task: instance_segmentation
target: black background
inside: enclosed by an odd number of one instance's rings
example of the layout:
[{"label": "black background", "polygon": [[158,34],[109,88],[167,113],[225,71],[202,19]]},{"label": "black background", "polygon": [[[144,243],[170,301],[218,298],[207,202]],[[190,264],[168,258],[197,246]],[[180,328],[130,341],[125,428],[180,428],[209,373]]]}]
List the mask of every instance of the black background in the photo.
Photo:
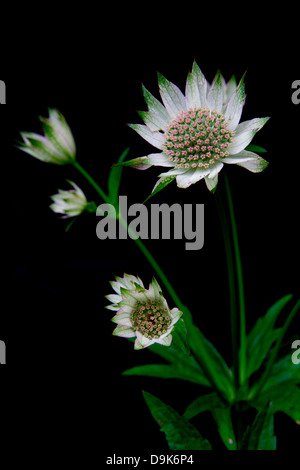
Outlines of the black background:
[{"label": "black background", "polygon": [[[78,160],[105,190],[110,167],[126,147],[130,147],[129,159],[144,155],[154,150],[125,124],[141,121],[136,111],[146,109],[141,89],[142,82],[158,99],[157,70],[184,90],[186,77],[195,58],[210,83],[219,68],[227,81],[234,73],[238,80],[246,70],[246,100],[242,120],[270,116],[270,120],[252,142],[269,149],[266,158],[271,164],[262,174],[253,174],[238,166],[227,166],[236,211],[244,275],[248,329],[280,297],[290,292],[299,297],[299,174],[300,166],[299,133],[300,109],[291,102],[291,83],[300,77],[297,47],[291,32],[283,37],[280,20],[273,24],[270,32],[244,23],[244,18],[204,26],[198,14],[198,27],[192,11],[181,19],[180,11],[174,24],[168,15],[134,17],[134,11],[104,12],[95,20],[92,11],[68,25],[54,15],[50,30],[34,30],[35,37],[32,45],[24,42],[27,38],[26,29],[20,33],[12,55],[7,54],[0,75],[7,88],[7,104],[0,108],[1,129],[2,245],[3,258],[2,309],[0,320],[0,337],[7,345],[7,365],[2,383],[8,440],[16,434],[23,440],[28,437],[40,447],[49,443],[76,452],[86,442],[86,454],[97,452],[102,456],[115,452],[137,455],[141,451],[153,450],[168,451],[164,436],[158,429],[143,401],[141,390],[147,390],[182,412],[190,402],[206,389],[190,384],[144,377],[123,377],[121,372],[135,365],[160,361],[147,350],[136,352],[129,341],[111,336],[113,328],[104,296],[112,291],[108,281],[125,272],[139,275],[147,285],[155,273],[131,240],[99,240],[96,236],[96,216],[84,214],[66,234],[66,221],[59,220],[49,209],[50,197],[59,188],[67,189],[66,178],[75,181],[85,192],[88,198],[100,203],[95,192],[71,166],[60,167],[44,164],[14,148],[21,130],[40,132],[39,115],[46,116],[48,107],[57,107],[66,117],[76,139]],[[205,247],[197,252],[184,250],[184,241],[146,240],[147,246],[159,262],[182,299],[191,309],[197,324],[227,360],[231,363],[228,295],[224,247],[213,196],[207,190],[204,181],[181,191],[174,183],[158,195],[155,202],[205,203]],[[160,169],[152,168],[144,172],[125,167],[119,193],[128,196],[128,203],[142,202],[150,193]],[[278,414],[275,419],[279,450],[291,450],[299,440],[299,429],[288,417]],[[194,421],[202,432],[220,450],[223,445],[216,439],[216,427],[206,414],[203,421]],[[288,354],[292,338],[300,334],[299,318],[290,326],[282,353]],[[224,190],[220,173],[220,191]],[[174,306],[165,291],[170,307]]]}]

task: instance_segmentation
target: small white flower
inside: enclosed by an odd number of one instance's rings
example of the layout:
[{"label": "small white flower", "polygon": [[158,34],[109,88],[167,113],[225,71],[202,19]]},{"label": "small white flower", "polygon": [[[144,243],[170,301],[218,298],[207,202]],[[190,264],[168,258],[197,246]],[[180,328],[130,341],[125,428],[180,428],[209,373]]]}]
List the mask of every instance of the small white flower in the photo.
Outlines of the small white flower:
[{"label": "small white flower", "polygon": [[21,136],[24,140],[18,147],[25,152],[42,161],[60,165],[66,164],[74,162],[76,155],[76,148],[73,136],[69,127],[63,115],[57,109],[49,109],[49,118],[44,118],[40,117],[43,127],[44,135],[33,133],[21,132]]},{"label": "small white flower", "polygon": [[154,277],[149,286],[149,290],[145,289],[141,279],[132,275],[125,274],[123,278],[116,277],[116,281],[112,281],[111,285],[116,294],[107,295],[106,298],[113,303],[105,308],[116,311],[116,315],[111,320],[118,325],[113,332],[113,335],[125,337],[136,337],[134,349],[141,349],[156,343],[158,343],[169,347],[173,339],[171,333],[176,323],[183,313],[176,308],[169,309],[166,299],[162,295],[161,289]]},{"label": "small white flower", "polygon": [[49,206],[54,212],[59,214],[63,214],[63,218],[67,218],[74,217],[82,213],[88,206],[88,202],[82,190],[73,182],[69,181],[69,183],[75,188],[71,190],[58,190],[58,194],[51,196],[53,203]]},{"label": "small white flower", "polygon": [[171,167],[168,172],[160,174],[160,179],[156,186],[166,178],[176,178],[178,187],[186,188],[204,178],[209,190],[214,190],[218,181],[218,174],[225,164],[237,164],[253,172],[261,172],[269,163],[258,155],[245,149],[250,143],[257,131],[261,129],[269,118],[256,118],[239,124],[245,100],[245,87],[243,78],[237,86],[234,77],[227,84],[221,74],[217,74],[211,86],[206,80],[198,65],[194,62],[192,72],[188,74],[184,96],[177,86],[158,73],[159,89],[164,106],[143,87],[143,92],[148,108],[148,112],[139,112],[146,125],[133,124],[129,125],[149,143],[158,149],[161,153],[154,153],[124,163],[124,165],[133,166],[139,169],[146,169],[153,166]]}]

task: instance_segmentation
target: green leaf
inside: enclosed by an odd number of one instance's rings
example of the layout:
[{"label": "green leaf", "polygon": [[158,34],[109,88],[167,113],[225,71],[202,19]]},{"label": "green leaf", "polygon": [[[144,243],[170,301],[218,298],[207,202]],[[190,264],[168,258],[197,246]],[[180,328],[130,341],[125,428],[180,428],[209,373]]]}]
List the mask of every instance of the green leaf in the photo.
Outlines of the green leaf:
[{"label": "green leaf", "polygon": [[176,323],[172,331],[173,343],[175,345],[184,353],[182,354],[189,355],[190,353],[190,349],[189,345],[187,341],[187,331],[185,323],[183,319],[181,318]]},{"label": "green leaf", "polygon": [[275,303],[267,312],[264,317],[259,318],[247,338],[247,377],[250,377],[255,371],[259,369],[270,350],[271,346],[277,338],[280,331],[279,329],[275,330],[273,328],[279,314],[292,297],[292,295],[286,295]]},{"label": "green leaf", "polygon": [[242,450],[276,450],[276,438],[274,435],[274,420],[272,408],[272,404],[269,403],[263,407],[263,408],[257,415],[251,427],[248,428],[244,436],[242,442]]},{"label": "green leaf", "polygon": [[[108,195],[111,202],[115,207],[118,203],[119,188],[122,174],[123,168],[122,166],[113,166],[110,172],[108,182]],[[130,148],[126,148],[121,155],[118,160],[118,164],[122,163],[128,154]]]},{"label": "green leaf", "polygon": [[210,393],[212,394],[207,394],[199,397],[192,402],[187,408],[184,414],[184,415],[187,419],[191,419],[198,415],[199,414],[205,411],[210,411],[214,408],[218,406],[220,406],[220,400],[219,396],[215,393]]},{"label": "green leaf", "polygon": [[298,424],[300,424],[300,389],[296,385],[283,383],[275,387],[264,390],[254,399],[249,403],[257,409],[261,410],[267,401],[272,402],[273,413],[280,411],[283,412],[289,416]]},{"label": "green leaf", "polygon": [[264,387],[264,391],[269,388],[275,387],[283,383],[290,384],[300,384],[300,366],[292,362],[291,357],[291,353],[281,359],[276,363],[274,365],[271,372],[269,377]]},{"label": "green leaf", "polygon": [[130,376],[148,376],[161,378],[166,379],[174,378],[176,379],[180,379],[203,385],[203,378],[194,371],[186,367],[178,367],[174,365],[156,364],[146,364],[148,365],[137,366],[129,369],[123,372],[123,375]]},{"label": "green leaf", "polygon": [[[146,349],[158,355],[164,359],[169,362],[168,366],[172,365],[172,373],[174,373],[174,378],[182,378],[189,381],[200,384],[207,387],[210,387],[210,383],[202,370],[193,356],[189,356],[183,355],[181,350],[173,343],[168,347],[156,343],[153,344]],[[144,372],[151,372],[152,377],[153,376],[155,369],[144,369]],[[148,373],[143,373],[139,371],[138,375],[148,375]],[[128,338],[129,341],[134,341],[136,338]],[[127,374],[128,371],[126,371],[126,375],[133,375],[133,373]],[[157,375],[158,378],[162,375]],[[161,364],[165,366],[167,364]],[[146,365],[141,367],[147,367]],[[130,372],[133,369],[129,369]]]},{"label": "green leaf", "polygon": [[231,414],[231,410],[228,406],[225,408],[218,407],[211,409],[212,414],[217,424],[219,433],[223,441],[228,450],[237,450],[237,445],[232,422]]},{"label": "green leaf", "polygon": [[176,177],[177,176],[168,176],[170,177],[165,177],[161,178],[155,186],[152,192],[148,197],[143,203],[144,204],[151,198],[156,194],[159,192],[172,182]]},{"label": "green leaf", "polygon": [[254,144],[250,144],[252,145],[247,146],[245,150],[254,152],[255,153],[266,153],[267,151],[266,149],[260,146]]},{"label": "green leaf", "polygon": [[170,449],[175,450],[212,450],[210,443],[202,437],[198,430],[184,417],[180,415],[171,407],[153,395],[147,392],[143,392],[143,395],[153,417],[160,427],[163,432],[164,432],[169,445]]},{"label": "green leaf", "polygon": [[221,395],[225,397],[228,402],[232,402],[235,395],[232,373],[231,371],[222,357],[212,344],[208,341],[197,327],[192,327],[189,332],[189,343],[193,352],[196,356],[207,377],[214,388],[221,392]]},{"label": "green leaf", "polygon": [[216,393],[204,395],[199,397],[190,404],[185,411],[184,415],[187,419],[191,419],[201,413],[205,411],[210,411],[213,417],[217,424],[219,433],[227,449],[232,450],[236,450],[237,446],[233,428],[231,416],[230,407],[224,403]]}]

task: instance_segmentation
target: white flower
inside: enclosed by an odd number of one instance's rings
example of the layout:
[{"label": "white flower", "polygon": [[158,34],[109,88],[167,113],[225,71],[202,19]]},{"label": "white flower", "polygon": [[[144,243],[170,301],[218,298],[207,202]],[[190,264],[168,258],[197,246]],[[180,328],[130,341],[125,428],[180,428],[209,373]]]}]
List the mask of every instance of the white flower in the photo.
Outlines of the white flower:
[{"label": "white flower", "polygon": [[42,161],[60,165],[66,164],[74,162],[76,155],[76,148],[73,136],[69,127],[63,115],[57,110],[53,109],[49,109],[49,118],[44,118],[40,117],[43,127],[44,135],[34,133],[20,132],[24,142],[20,143],[19,148],[25,152]]},{"label": "white flower", "polygon": [[194,62],[192,72],[188,74],[184,96],[177,86],[158,73],[159,89],[164,106],[143,87],[143,92],[148,108],[148,112],[139,112],[146,125],[133,124],[129,125],[147,141],[161,152],[152,154],[123,163],[141,169],[146,169],[153,165],[172,168],[167,172],[160,174],[160,179],[155,187],[166,178],[176,179],[178,187],[186,188],[204,178],[209,190],[214,190],[218,181],[218,174],[225,164],[237,164],[253,172],[260,172],[269,164],[258,155],[245,149],[250,143],[257,131],[261,129],[269,118],[256,118],[239,124],[245,100],[245,87],[243,79],[236,85],[233,77],[227,85],[221,74],[217,74],[211,86],[206,80],[198,65]]},{"label": "white flower", "polygon": [[169,347],[173,339],[171,333],[176,322],[177,322],[183,313],[176,308],[169,309],[166,299],[162,295],[161,289],[154,277],[149,286],[149,290],[145,289],[141,279],[132,275],[125,274],[123,278],[116,277],[116,281],[112,281],[111,285],[116,293],[105,297],[113,304],[106,307],[111,310],[117,311],[116,315],[111,320],[118,325],[113,332],[113,335],[125,337],[136,337],[134,349],[141,349],[149,346],[154,343],[158,343]]},{"label": "white flower", "polygon": [[80,214],[87,208],[88,204],[87,200],[82,190],[73,182],[69,181],[69,183],[75,188],[71,190],[58,190],[58,194],[53,195],[51,198],[54,202],[49,206],[54,212],[59,214],[63,214],[63,218],[67,218],[74,217]]}]

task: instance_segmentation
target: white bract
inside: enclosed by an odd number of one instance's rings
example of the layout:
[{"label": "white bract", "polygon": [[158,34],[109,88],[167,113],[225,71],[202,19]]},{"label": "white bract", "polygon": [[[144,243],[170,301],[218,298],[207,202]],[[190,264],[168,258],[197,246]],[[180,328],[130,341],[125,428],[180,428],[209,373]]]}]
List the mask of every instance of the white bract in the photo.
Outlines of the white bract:
[{"label": "white bract", "polygon": [[227,85],[221,74],[217,74],[211,86],[206,80],[198,65],[194,62],[192,72],[188,74],[184,96],[177,86],[170,82],[160,74],[158,74],[159,89],[163,105],[143,86],[143,92],[148,108],[148,112],[139,112],[146,125],[130,124],[132,128],[148,142],[161,151],[129,161],[124,164],[141,169],[146,169],[153,166],[171,167],[169,171],[162,173],[156,187],[167,178],[171,180],[176,177],[178,187],[186,188],[204,178],[209,190],[214,190],[218,181],[218,174],[225,164],[237,164],[253,172],[260,172],[267,166],[268,162],[255,153],[245,149],[250,143],[257,131],[261,129],[269,118],[256,118],[239,124],[245,100],[245,87],[243,78],[237,86],[233,78]]},{"label": "white bract", "polygon": [[69,127],[63,115],[57,109],[49,109],[49,118],[44,118],[40,117],[43,127],[44,135],[33,133],[21,132],[21,136],[24,140],[18,147],[25,152],[42,161],[60,165],[71,163],[75,162],[76,152],[76,148],[73,136]]},{"label": "white bract", "polygon": [[161,289],[154,277],[149,289],[145,289],[141,279],[132,275],[125,274],[123,278],[116,277],[116,281],[110,283],[116,293],[105,296],[112,304],[105,308],[116,311],[116,315],[111,320],[118,325],[113,332],[113,335],[125,337],[136,337],[134,349],[142,349],[156,343],[167,346],[170,346],[172,339],[171,333],[176,322],[180,319],[182,312],[177,308],[169,309],[166,299],[162,295]]},{"label": "white bract", "polygon": [[71,190],[58,190],[58,193],[50,197],[54,202],[49,206],[54,212],[59,214],[63,214],[62,218],[68,218],[77,216],[81,214],[86,208],[88,204],[87,200],[82,190],[73,182],[69,181],[69,183],[75,188]]}]

